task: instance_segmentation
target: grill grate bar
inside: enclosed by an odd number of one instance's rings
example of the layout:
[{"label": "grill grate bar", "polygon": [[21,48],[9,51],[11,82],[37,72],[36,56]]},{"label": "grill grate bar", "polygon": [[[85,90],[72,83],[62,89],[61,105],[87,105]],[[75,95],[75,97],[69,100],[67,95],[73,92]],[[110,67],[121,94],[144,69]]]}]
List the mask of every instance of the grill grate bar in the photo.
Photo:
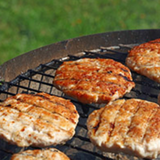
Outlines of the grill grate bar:
[{"label": "grill grate bar", "polygon": [[[20,78],[24,80],[27,80],[39,83],[50,86],[54,86],[52,85],[54,84],[48,83],[34,79],[28,78],[30,77],[25,77],[21,75]],[[40,74],[44,76],[44,75],[47,76],[45,74]],[[19,87],[21,87],[20,85]],[[50,75],[50,77],[51,77],[51,76]],[[53,76],[52,75],[52,77],[53,77]],[[13,84],[12,83],[12,85],[13,85]],[[16,85],[15,84],[15,86],[16,86]],[[18,86],[18,85],[17,84],[17,86]]]},{"label": "grill grate bar", "polygon": [[[82,124],[78,123],[78,126],[83,128],[86,129],[87,129],[86,125],[84,124]],[[81,117],[84,118],[88,118],[86,117]]]},{"label": "grill grate bar", "polygon": [[[28,91],[37,92],[41,92],[35,89],[30,88],[25,86],[20,86],[22,85],[16,84],[8,83],[10,87],[17,87],[17,93],[20,88],[23,89],[27,90]],[[8,92],[3,91],[1,92],[6,93],[12,95],[16,95]],[[25,92],[26,92],[26,91],[25,90]]]},{"label": "grill grate bar", "polygon": [[[14,96],[15,94],[11,92],[7,91],[5,91],[1,90],[1,94],[6,94],[7,95]],[[1,102],[4,100],[0,99]]]},{"label": "grill grate bar", "polygon": [[81,151],[85,153],[87,153],[91,155],[91,157],[95,156],[100,158],[103,159],[110,160],[114,160],[112,159],[107,157],[102,155],[103,154],[100,154],[96,152],[91,151],[78,147],[67,143],[66,146],[70,147],[71,148],[75,149],[79,151]]},{"label": "grill grate bar", "polygon": [[[31,75],[39,74],[43,76],[48,76],[46,77],[54,78],[54,76],[47,74],[43,73],[43,69],[40,73],[40,71],[30,70],[30,71],[32,74]],[[24,77],[28,78],[28,76],[21,75],[19,76]],[[52,69],[53,69],[53,67],[49,67]]]},{"label": "grill grate bar", "polygon": [[86,142],[90,142],[89,138],[87,138],[77,135],[74,136],[74,137],[84,141]]},{"label": "grill grate bar", "polygon": [[149,96],[152,98],[157,98],[157,94],[154,94],[141,91],[133,88],[132,91],[136,92],[136,94],[143,95],[141,94]]},{"label": "grill grate bar", "polygon": [[[99,54],[99,53],[94,53],[92,52],[93,55],[97,58],[98,56],[99,58],[110,58],[110,59],[114,59],[115,61],[121,61],[121,63],[125,64],[124,58],[123,57],[126,57],[126,55],[124,56],[123,55],[120,56],[121,53],[119,53],[118,55],[113,55],[113,54],[106,53],[106,54]],[[119,56],[116,58],[116,56]],[[88,52],[91,53],[91,52]],[[114,56],[115,56],[115,57]],[[114,58],[113,58],[114,57]]]}]

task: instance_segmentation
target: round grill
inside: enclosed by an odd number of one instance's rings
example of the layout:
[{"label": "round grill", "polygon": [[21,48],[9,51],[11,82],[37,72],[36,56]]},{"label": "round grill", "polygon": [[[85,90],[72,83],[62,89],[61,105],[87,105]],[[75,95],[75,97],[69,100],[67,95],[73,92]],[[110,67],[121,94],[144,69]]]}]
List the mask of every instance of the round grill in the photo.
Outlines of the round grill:
[{"label": "round grill", "polygon": [[[132,43],[120,43],[125,41],[123,40],[117,40],[117,37],[116,37],[110,41],[114,42],[111,44],[108,39],[105,46],[103,45],[93,49],[85,49],[77,52],[73,54],[71,53],[66,56],[60,58],[56,58],[49,62],[41,64],[34,68],[30,69],[23,73],[18,75],[16,78],[7,82],[3,81],[1,82],[0,91],[0,101],[2,101],[6,98],[10,96],[14,95],[18,93],[31,93],[44,92],[62,97],[66,99],[70,99],[71,101],[76,107],[80,115],[79,123],[76,129],[76,133],[74,137],[64,145],[52,146],[57,148],[68,155],[71,159],[86,160],[92,159],[95,160],[99,160],[108,159],[106,160],[115,159],[138,159],[131,156],[121,154],[105,153],[99,151],[96,147],[92,145],[87,135],[86,121],[88,116],[93,110],[98,109],[105,104],[98,105],[93,104],[85,105],[80,103],[72,98],[65,95],[60,91],[55,88],[52,83],[53,81],[56,69],[65,61],[81,59],[82,58],[108,58],[113,59],[125,65],[125,60],[129,49],[134,46],[144,42],[148,41],[148,39],[143,40],[144,37],[137,41],[136,37],[132,39]],[[134,89],[123,97],[127,99],[132,98],[138,98],[143,99],[157,103],[157,97],[159,93],[160,88],[160,84],[157,83],[147,78],[132,71],[133,82],[134,81],[136,85]],[[0,152],[0,160],[8,160],[13,153],[18,152],[23,149],[16,146],[11,145],[1,139]],[[33,147],[29,147],[27,148],[23,148],[24,150],[29,149],[36,149]],[[116,39],[117,43],[115,46],[114,39]]]}]

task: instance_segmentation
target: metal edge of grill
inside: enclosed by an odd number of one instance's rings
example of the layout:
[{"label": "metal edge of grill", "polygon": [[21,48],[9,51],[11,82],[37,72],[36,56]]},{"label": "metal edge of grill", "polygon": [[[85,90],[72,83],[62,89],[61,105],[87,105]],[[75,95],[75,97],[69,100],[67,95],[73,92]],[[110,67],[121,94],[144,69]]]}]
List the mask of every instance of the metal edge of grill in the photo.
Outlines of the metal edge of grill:
[{"label": "metal edge of grill", "polygon": [[[0,101],[2,101],[9,96],[14,95],[18,93],[29,93],[46,92],[50,94],[62,97],[66,99],[70,99],[75,105],[80,115],[80,119],[78,125],[76,129],[76,133],[74,137],[64,145],[52,146],[50,147],[55,147],[67,154],[71,159],[80,159],[78,160],[85,159],[92,159],[96,160],[109,159],[107,160],[116,159],[136,159],[138,158],[122,154],[104,153],[99,151],[96,147],[92,145],[87,135],[87,129],[85,124],[88,116],[93,110],[98,109],[105,104],[99,105],[93,105],[95,104],[85,105],[85,106],[79,102],[65,95],[60,91],[55,88],[52,83],[56,69],[61,65],[63,61],[76,60],[82,58],[110,58],[120,62],[125,65],[125,59],[128,53],[128,49],[132,47],[138,43],[133,43],[131,44],[122,44],[111,46],[102,46],[96,49],[90,50],[86,50],[77,53],[73,55],[68,55],[68,56],[53,60],[47,63],[41,64],[37,67],[33,69],[30,69],[24,73],[20,74],[14,79],[8,82],[1,82],[0,89]],[[160,85],[157,83],[143,76],[131,71],[133,79],[137,86],[129,93],[123,97],[127,99],[132,98],[136,98],[145,99],[153,102],[157,102],[157,97],[159,93]],[[5,159],[9,159],[12,154],[18,152],[23,149],[16,146],[10,145],[6,142],[1,139],[0,155],[0,159],[4,160]],[[27,149],[34,149],[34,147],[28,147]]]}]

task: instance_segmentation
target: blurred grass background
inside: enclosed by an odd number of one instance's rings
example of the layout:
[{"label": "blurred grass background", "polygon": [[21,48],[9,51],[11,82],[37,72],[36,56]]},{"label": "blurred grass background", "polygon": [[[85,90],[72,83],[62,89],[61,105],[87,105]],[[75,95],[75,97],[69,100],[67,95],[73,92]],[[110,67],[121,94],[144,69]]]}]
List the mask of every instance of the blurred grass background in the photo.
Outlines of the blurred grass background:
[{"label": "blurred grass background", "polygon": [[2,0],[0,3],[0,65],[9,60],[17,56],[27,52],[41,47],[50,44],[64,40],[92,34],[114,31],[124,30],[147,29],[158,29],[160,25],[159,14],[160,16],[160,1],[158,0],[148,1],[150,0],[61,0],[33,0],[35,1],[27,0]]}]

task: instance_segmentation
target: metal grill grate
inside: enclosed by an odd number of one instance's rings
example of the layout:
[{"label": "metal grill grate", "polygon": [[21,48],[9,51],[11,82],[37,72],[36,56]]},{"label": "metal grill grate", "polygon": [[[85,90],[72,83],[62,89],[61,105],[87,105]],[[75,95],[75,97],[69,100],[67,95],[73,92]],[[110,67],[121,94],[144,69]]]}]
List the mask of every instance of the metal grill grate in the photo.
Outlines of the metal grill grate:
[{"label": "metal grill grate", "polygon": [[[129,47],[130,47],[136,44],[130,44],[128,45],[123,45],[107,47],[102,47],[98,49],[94,50],[86,51],[73,55],[69,55],[66,57],[60,59],[54,60],[48,63],[39,65],[37,68],[28,70],[27,72],[20,75],[12,81],[8,82],[1,82],[2,84],[0,87],[0,101],[2,101],[8,97],[15,94],[20,93],[29,93],[46,92],[53,95],[60,96],[67,99],[69,98],[75,105],[80,115],[80,117],[75,136],[69,141],[66,144],[57,146],[51,146],[57,148],[67,154],[71,159],[86,160],[91,159],[96,160],[109,159],[107,160],[114,159],[137,159],[130,156],[126,156],[121,154],[117,154],[103,153],[91,144],[89,139],[87,136],[87,129],[85,124],[88,116],[92,111],[99,108],[105,105],[93,105],[95,104],[88,105],[84,105],[69,97],[65,95],[60,91],[55,88],[52,83],[55,73],[56,69],[61,65],[63,61],[75,60],[86,57],[93,58],[110,58],[125,64],[125,59],[127,55]],[[159,92],[160,86],[159,84],[149,79],[134,72],[132,72],[132,76],[135,83],[136,83],[136,87],[129,93],[124,96],[125,99],[132,98],[136,98],[145,99],[153,102],[157,102],[157,96]],[[22,148],[17,147],[9,144],[1,139],[0,152],[0,159],[5,160],[9,159],[12,154],[21,150]],[[35,148],[29,147],[30,150]]]}]

